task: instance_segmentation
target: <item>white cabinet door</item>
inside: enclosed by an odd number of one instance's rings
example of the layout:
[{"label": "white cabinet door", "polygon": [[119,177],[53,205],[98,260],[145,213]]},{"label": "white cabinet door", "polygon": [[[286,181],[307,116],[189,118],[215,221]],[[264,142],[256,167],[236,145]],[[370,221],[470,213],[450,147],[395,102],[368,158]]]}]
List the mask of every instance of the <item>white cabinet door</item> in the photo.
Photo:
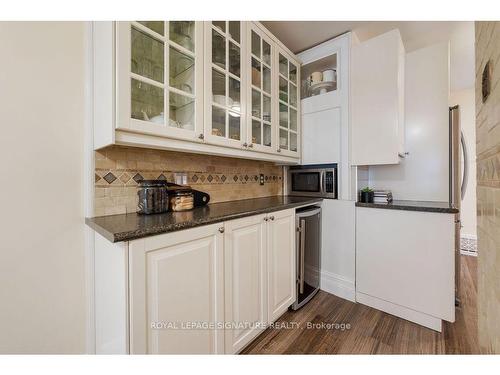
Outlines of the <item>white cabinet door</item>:
[{"label": "white cabinet door", "polygon": [[282,315],[295,300],[296,296],[296,280],[295,263],[296,259],[295,242],[295,211],[291,209],[268,214],[268,276],[268,306],[269,314],[268,321],[273,322]]},{"label": "white cabinet door", "polygon": [[247,84],[243,62],[246,51],[246,23],[238,21],[206,21],[205,26],[205,119],[204,136],[207,143],[235,148],[246,149],[246,92],[245,88]]},{"label": "white cabinet door", "polygon": [[194,323],[216,324],[224,321],[223,310],[224,306],[223,285],[223,235],[218,231],[224,224],[215,224],[183,231],[150,237],[130,242],[129,253],[130,315],[130,354],[202,354],[223,353],[223,330],[189,328],[187,325]]},{"label": "white cabinet door", "polygon": [[286,156],[299,157],[301,144],[300,139],[301,134],[300,125],[300,92],[298,88],[300,81],[300,63],[283,50],[277,47],[277,52],[275,55],[275,64],[278,68],[275,74],[276,79],[275,84],[277,93],[275,93],[277,105],[276,109],[278,126],[276,127],[277,131],[277,152],[281,153]]},{"label": "white cabinet door", "polygon": [[202,141],[198,138],[203,132],[203,22],[187,21],[134,21],[134,22],[116,22],[116,128],[138,133],[195,141]]},{"label": "white cabinet door", "polygon": [[454,237],[455,231],[454,214],[404,211],[356,207],[356,297],[362,303],[368,304],[378,301],[373,307],[398,315],[394,310],[385,310],[381,306],[382,302],[387,308],[404,307],[409,315],[401,315],[407,319],[421,324],[425,324],[411,316],[417,313],[453,322],[455,318],[454,291]]},{"label": "white cabinet door", "polygon": [[303,140],[302,165],[312,164],[337,163],[341,163],[341,129],[342,125],[341,108],[337,107],[318,112],[307,113],[302,116],[303,120],[302,124]]},{"label": "white cabinet door", "polygon": [[225,223],[225,254],[224,258],[225,270],[225,323],[234,326],[225,328],[225,354],[237,353],[256,337],[264,328],[267,321],[267,283],[266,260],[266,215],[258,215],[231,221]]},{"label": "white cabinet door", "polygon": [[247,108],[249,108],[247,115],[247,131],[248,147],[254,150],[269,153],[276,153],[276,129],[277,123],[275,105],[277,98],[275,94],[277,88],[274,82],[275,60],[274,62],[275,44],[254,22],[249,22],[247,32],[247,45],[249,46],[247,56],[247,65],[248,82],[247,89]]},{"label": "white cabinet door", "polygon": [[399,163],[398,153],[403,151],[402,146],[404,131],[404,63],[405,53],[400,34],[396,29],[354,46],[352,50],[351,77],[351,93],[352,165],[359,165],[395,164]]}]

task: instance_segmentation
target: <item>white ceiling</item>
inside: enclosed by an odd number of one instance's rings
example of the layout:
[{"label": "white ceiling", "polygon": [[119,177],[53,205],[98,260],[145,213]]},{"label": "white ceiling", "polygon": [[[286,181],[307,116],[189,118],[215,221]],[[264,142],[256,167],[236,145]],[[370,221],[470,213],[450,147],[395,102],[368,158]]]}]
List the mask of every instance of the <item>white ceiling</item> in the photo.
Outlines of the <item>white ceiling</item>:
[{"label": "white ceiling", "polygon": [[474,87],[475,78],[474,65],[474,22],[428,21],[400,21],[396,22],[376,21],[264,21],[263,24],[291,50],[296,53],[304,50],[348,31],[354,31],[361,41],[368,39],[395,28],[399,29],[407,52],[440,42],[450,41],[450,85],[452,91]]}]

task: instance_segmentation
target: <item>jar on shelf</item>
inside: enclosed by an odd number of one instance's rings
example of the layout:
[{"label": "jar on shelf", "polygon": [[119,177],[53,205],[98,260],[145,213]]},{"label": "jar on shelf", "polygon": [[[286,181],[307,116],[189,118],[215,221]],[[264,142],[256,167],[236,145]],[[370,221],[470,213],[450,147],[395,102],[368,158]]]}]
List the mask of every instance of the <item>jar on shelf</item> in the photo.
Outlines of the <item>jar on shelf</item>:
[{"label": "jar on shelf", "polygon": [[138,197],[138,206],[137,213],[142,214],[148,214],[163,213],[168,211],[169,203],[168,199],[167,182],[164,180],[143,180],[139,182]]},{"label": "jar on shelf", "polygon": [[193,209],[194,205],[194,196],[191,188],[187,186],[183,186],[181,187],[175,187],[169,189],[169,203],[170,201],[169,207],[171,211],[183,211]]}]

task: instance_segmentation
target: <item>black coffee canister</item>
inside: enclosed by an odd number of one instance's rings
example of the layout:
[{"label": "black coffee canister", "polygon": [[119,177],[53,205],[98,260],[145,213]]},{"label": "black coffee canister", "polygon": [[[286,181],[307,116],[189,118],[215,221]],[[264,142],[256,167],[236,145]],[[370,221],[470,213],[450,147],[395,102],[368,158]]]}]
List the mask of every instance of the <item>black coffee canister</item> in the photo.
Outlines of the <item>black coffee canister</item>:
[{"label": "black coffee canister", "polygon": [[138,197],[138,206],[137,213],[142,214],[151,214],[167,212],[168,210],[168,201],[167,182],[164,180],[143,180],[139,182]]}]

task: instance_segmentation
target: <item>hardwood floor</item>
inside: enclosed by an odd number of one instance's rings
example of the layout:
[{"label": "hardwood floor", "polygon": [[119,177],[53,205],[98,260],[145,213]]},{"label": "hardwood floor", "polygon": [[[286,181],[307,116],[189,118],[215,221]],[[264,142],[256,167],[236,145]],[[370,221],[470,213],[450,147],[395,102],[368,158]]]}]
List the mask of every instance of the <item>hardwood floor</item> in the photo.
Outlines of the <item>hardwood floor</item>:
[{"label": "hardwood floor", "polygon": [[[300,324],[300,328],[286,329],[269,328],[247,347],[241,354],[479,354],[477,338],[477,313],[476,306],[477,284],[477,257],[462,256],[461,277],[461,307],[457,309],[456,323],[443,323],[443,332],[439,333],[410,322],[366,306],[350,302],[321,291],[305,306],[297,311],[288,311],[276,323],[296,322]],[[330,327],[307,328],[308,321],[314,324],[338,324],[337,330]],[[342,330],[340,324],[350,324],[350,329]]]}]

